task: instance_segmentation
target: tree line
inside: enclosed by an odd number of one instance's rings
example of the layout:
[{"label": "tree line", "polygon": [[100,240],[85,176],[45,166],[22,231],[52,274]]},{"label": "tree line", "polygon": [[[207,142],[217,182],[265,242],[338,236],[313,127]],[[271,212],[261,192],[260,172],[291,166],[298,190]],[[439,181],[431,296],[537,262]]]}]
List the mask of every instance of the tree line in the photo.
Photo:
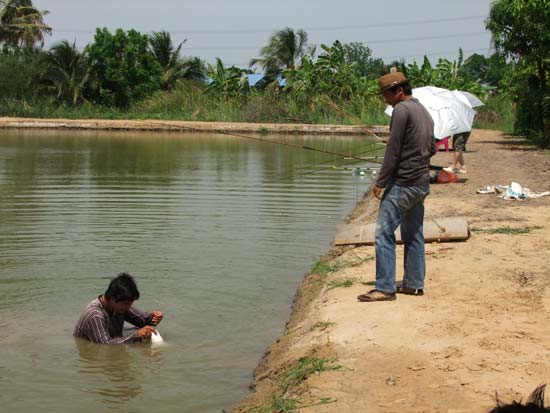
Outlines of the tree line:
[{"label": "tree line", "polygon": [[[336,104],[365,121],[382,121],[375,115],[384,105],[377,91],[377,78],[395,65],[405,73],[414,87],[429,85],[469,91],[488,101],[481,116],[497,118],[512,110],[512,101],[516,109],[514,130],[543,146],[550,146],[550,99],[548,75],[550,0],[498,0],[493,2],[486,23],[494,37],[495,53],[488,57],[476,53],[465,58],[460,49],[457,60],[440,59],[434,64],[426,56],[422,63],[397,61],[387,63],[372,56],[372,50],[363,43],[342,43],[338,40],[318,48],[309,46],[307,32],[286,27],[275,32],[248,68],[228,67],[218,58],[214,64],[208,64],[198,57],[182,57],[186,42],[174,44],[169,33],[164,31],[147,34],[132,30],[98,28],[91,43],[82,50],[65,40],[44,50],[44,38],[53,31],[45,22],[47,12],[36,9],[30,0],[0,0],[0,114],[40,116],[47,110],[54,113],[101,117],[131,115],[207,120],[327,122],[345,122],[328,103]],[[252,87],[248,75],[260,67],[264,77]]]}]

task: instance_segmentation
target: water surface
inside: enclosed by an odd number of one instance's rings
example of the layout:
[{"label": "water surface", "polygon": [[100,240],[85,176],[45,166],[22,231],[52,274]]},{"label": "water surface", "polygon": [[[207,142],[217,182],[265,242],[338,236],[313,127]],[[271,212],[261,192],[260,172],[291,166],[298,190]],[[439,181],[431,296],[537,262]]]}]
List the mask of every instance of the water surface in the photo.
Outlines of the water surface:
[{"label": "water surface", "polygon": [[[67,411],[92,412],[105,411],[220,412],[246,395],[253,368],[267,346],[282,332],[296,287],[318,256],[328,249],[336,224],[340,224],[369,184],[366,177],[354,176],[350,170],[333,170],[330,164],[353,166],[326,154],[218,135],[130,134],[36,132],[3,132],[0,136],[0,388],[0,402],[6,411]],[[159,329],[168,344],[154,349],[148,345],[98,346],[72,339],[73,326],[85,305],[104,291],[110,279],[122,270],[135,275],[142,296],[135,306],[145,310],[160,309],[167,314]],[[364,152],[372,148],[365,137],[275,137],[286,142],[346,153]]]}]

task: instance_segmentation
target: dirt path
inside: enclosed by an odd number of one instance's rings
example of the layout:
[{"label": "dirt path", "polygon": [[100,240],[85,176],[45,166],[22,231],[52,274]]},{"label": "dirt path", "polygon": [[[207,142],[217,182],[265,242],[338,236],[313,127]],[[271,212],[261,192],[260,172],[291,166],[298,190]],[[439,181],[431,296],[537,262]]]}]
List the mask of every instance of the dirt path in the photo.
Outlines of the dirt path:
[{"label": "dirt path", "polygon": [[[518,183],[535,191],[550,191],[550,153],[530,149],[514,138],[504,137],[499,132],[475,130],[466,157],[468,169],[467,181],[459,184],[434,185],[426,204],[432,215],[465,215],[474,229],[468,242],[427,245],[427,265],[426,294],[422,297],[400,296],[394,302],[358,303],[355,296],[372,288],[374,273],[373,247],[334,249],[327,257],[327,265],[334,270],[325,275],[314,273],[307,276],[296,296],[294,313],[287,326],[287,333],[271,347],[256,371],[255,390],[236,410],[246,411],[254,407],[274,403],[273,394],[278,394],[290,405],[293,399],[304,405],[317,403],[323,398],[331,398],[331,403],[316,405],[298,410],[305,412],[484,412],[494,405],[495,391],[504,400],[525,398],[537,385],[550,382],[550,197],[521,201],[504,201],[496,195],[478,195],[475,190],[486,185]],[[347,367],[316,374],[284,377],[303,356],[333,359],[332,366],[341,365]],[[356,222],[373,222],[378,202],[366,197],[350,218]],[[503,227],[534,228],[530,233],[520,235],[492,233],[486,231]],[[446,164],[450,159],[450,153],[438,153],[433,163]],[[353,286],[332,288],[333,282],[353,280]],[[398,247],[398,263],[402,263],[402,247]],[[289,386],[284,395],[281,389],[285,383]],[[398,280],[403,274],[399,264]]]}]

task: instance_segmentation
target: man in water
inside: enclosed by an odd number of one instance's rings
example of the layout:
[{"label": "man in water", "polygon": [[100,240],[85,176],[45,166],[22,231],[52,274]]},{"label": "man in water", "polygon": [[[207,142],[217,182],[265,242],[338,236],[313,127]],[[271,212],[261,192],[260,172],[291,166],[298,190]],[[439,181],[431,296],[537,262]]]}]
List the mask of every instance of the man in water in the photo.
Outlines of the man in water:
[{"label": "man in water", "polygon": [[[431,116],[420,102],[412,97],[412,91],[407,78],[400,72],[394,72],[379,78],[380,89],[387,103],[394,107],[390,124],[390,134],[382,166],[377,179],[373,186],[374,197],[381,199],[375,235],[376,269],[376,288],[358,297],[359,301],[369,302],[395,300],[397,293],[416,295],[423,295],[425,272],[425,250],[423,233],[424,201],[429,192],[429,176],[430,157],[435,154],[434,126]],[[400,226],[404,246],[404,268],[403,285],[396,287],[396,242],[394,231]]]},{"label": "man in water", "polygon": [[[160,310],[149,313],[144,313],[132,306],[135,300],[139,299],[140,294],[132,276],[127,273],[120,273],[110,283],[105,293],[88,304],[76,325],[73,335],[99,344],[119,344],[140,342],[144,339],[150,339],[152,333],[156,333],[154,326],[158,325],[163,318],[163,314]],[[140,329],[123,338],[122,334],[124,321],[134,325]]]}]

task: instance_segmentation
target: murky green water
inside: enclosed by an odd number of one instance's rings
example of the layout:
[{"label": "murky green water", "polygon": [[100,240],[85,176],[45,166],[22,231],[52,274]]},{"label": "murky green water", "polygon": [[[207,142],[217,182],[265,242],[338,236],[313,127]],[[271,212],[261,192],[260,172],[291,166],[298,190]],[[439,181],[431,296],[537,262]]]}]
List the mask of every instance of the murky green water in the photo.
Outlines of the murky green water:
[{"label": "murky green water", "polygon": [[[368,184],[368,178],[354,177],[350,170],[315,169],[333,164],[335,156],[224,136],[26,132],[0,132],[0,405],[8,412],[110,411],[131,412],[220,412],[246,395],[252,370],[265,349],[282,332],[295,289],[316,258],[327,250],[337,224],[342,222]],[[109,280],[121,270],[134,274],[142,295],[136,306],[145,310],[161,309],[167,314],[159,329],[167,343],[155,349],[148,345],[100,346],[77,342],[71,337],[74,325],[84,306],[104,291]],[[367,138],[285,137],[285,141],[349,154],[369,150]]]}]

